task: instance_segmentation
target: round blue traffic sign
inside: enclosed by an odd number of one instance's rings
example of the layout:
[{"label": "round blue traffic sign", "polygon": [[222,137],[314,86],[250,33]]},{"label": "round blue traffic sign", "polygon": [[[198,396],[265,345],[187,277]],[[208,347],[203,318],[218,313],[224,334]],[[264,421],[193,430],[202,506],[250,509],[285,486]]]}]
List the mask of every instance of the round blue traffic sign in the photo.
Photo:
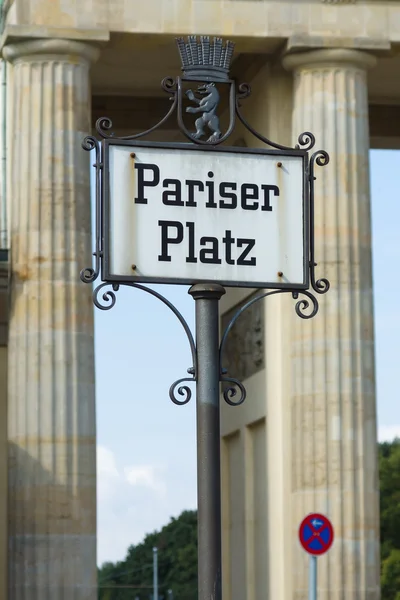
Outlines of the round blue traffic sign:
[{"label": "round blue traffic sign", "polygon": [[315,556],[319,556],[327,552],[331,548],[334,538],[334,532],[332,524],[326,516],[318,513],[312,513],[304,518],[299,528],[299,540],[304,550],[308,553]]}]

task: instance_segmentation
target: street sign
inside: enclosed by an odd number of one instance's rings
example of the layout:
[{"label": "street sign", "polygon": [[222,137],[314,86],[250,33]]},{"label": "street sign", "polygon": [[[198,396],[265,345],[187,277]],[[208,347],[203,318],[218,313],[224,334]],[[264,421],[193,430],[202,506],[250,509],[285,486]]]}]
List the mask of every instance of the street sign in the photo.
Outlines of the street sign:
[{"label": "street sign", "polygon": [[105,279],[119,281],[176,283],[217,282],[225,286],[234,286],[285,289],[306,289],[309,285],[307,192],[305,183],[306,153],[299,150],[288,151],[224,148],[212,152],[205,146],[182,144],[143,143],[105,140]]},{"label": "street sign", "polygon": [[331,548],[334,538],[334,532],[332,524],[326,516],[317,513],[313,513],[304,518],[299,528],[299,536],[300,544],[306,552],[314,556],[319,556],[327,552]]},{"label": "street sign", "polygon": [[[157,298],[174,313],[186,333],[192,356],[192,365],[188,370],[189,377],[178,378],[170,387],[169,396],[176,405],[189,403],[192,393],[188,384],[196,382],[199,521],[199,564],[198,595],[200,600],[221,600],[220,485],[211,485],[202,473],[210,473],[214,482],[220,479],[220,382],[227,384],[222,397],[230,405],[241,405],[247,396],[244,385],[224,369],[221,360],[226,337],[239,316],[255,302],[274,294],[290,293],[295,301],[295,312],[302,319],[312,319],[318,311],[317,294],[325,294],[331,286],[326,278],[317,278],[314,235],[315,167],[328,164],[330,155],[324,150],[314,150],[315,136],[309,131],[301,132],[294,147],[284,146],[269,139],[252,127],[241,112],[241,102],[251,94],[251,86],[231,79],[229,73],[234,47],[230,40],[224,45],[222,39],[192,36],[177,39],[184,77],[165,77],[161,84],[171,102],[169,110],[159,122],[148,130],[117,138],[112,131],[112,122],[107,116],[97,119],[95,128],[102,140],[90,135],[85,137],[82,147],[95,153],[95,247],[93,264],[80,270],[81,281],[91,285],[100,276],[102,282],[93,289],[93,302],[100,310],[109,310],[116,304],[116,294],[121,286],[139,289]],[[196,340],[182,314],[164,295],[142,283],[188,284],[196,307]],[[219,341],[219,301],[228,286],[259,288],[264,290],[236,310]],[[174,113],[178,131],[191,143],[142,142],[138,140],[156,132]],[[223,146],[234,132],[237,120],[245,130],[270,149]],[[315,547],[314,537],[321,538],[320,555],[328,541],[323,526],[307,524],[301,537],[309,553]],[[229,117],[221,126],[219,107],[221,91],[229,101]],[[316,592],[316,557],[311,555],[313,582],[309,590]]]}]

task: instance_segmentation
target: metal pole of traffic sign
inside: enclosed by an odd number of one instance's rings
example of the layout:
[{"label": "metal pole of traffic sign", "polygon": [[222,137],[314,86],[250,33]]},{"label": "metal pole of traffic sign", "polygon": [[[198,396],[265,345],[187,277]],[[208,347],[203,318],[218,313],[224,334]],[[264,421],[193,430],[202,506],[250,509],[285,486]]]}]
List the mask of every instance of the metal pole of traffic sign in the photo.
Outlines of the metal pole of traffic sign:
[{"label": "metal pole of traffic sign", "polygon": [[219,354],[219,300],[226,290],[219,284],[196,284],[190,288],[189,293],[195,301],[197,364],[197,388],[196,392],[197,410],[197,463],[198,503],[198,580],[200,600],[221,600],[221,502],[220,479],[220,394],[219,387],[220,377]]},{"label": "metal pole of traffic sign", "polygon": [[309,600],[317,600],[317,556],[310,556],[309,569]]},{"label": "metal pole of traffic sign", "polygon": [[158,600],[158,549],[157,547],[153,547],[153,600]]}]

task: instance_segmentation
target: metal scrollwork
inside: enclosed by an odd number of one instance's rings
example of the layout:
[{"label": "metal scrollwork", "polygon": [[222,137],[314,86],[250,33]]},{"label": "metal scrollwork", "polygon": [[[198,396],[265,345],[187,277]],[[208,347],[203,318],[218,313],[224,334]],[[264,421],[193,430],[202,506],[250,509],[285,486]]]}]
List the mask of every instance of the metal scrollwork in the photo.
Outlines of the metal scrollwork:
[{"label": "metal scrollwork", "polygon": [[240,109],[241,105],[240,101],[248,97],[251,93],[251,89],[250,85],[246,83],[243,83],[238,86],[238,91],[236,95],[235,105],[235,109],[236,115],[240,121],[249,132],[255,137],[267,145],[273,148],[283,150],[291,150],[292,148],[282,145],[272,141],[255,130],[244,117]]},{"label": "metal scrollwork", "polygon": [[112,285],[110,283],[106,282],[96,287],[93,292],[93,301],[96,307],[102,310],[109,310],[115,306],[116,302],[116,296],[115,292],[119,290],[119,286],[114,285],[112,290],[106,290],[103,294],[102,291],[105,287]]},{"label": "metal scrollwork", "polygon": [[[185,382],[190,382],[192,383],[196,381],[195,377],[190,378],[183,378],[176,381],[170,386],[169,392],[169,396],[172,402],[177,405],[185,405],[190,401],[192,396],[192,392],[188,385],[179,385]],[[176,392],[184,398],[180,399],[176,396]]]},{"label": "metal scrollwork", "polygon": [[[251,95],[251,86],[247,83],[241,83],[238,87],[236,95],[235,108],[236,115],[247,130],[251,132],[256,138],[273,148],[285,151],[293,149],[288,146],[282,145],[272,141],[255,130],[245,118],[241,112],[241,100],[245,99]],[[302,132],[298,138],[298,143],[295,147],[295,149],[301,149],[307,151],[311,149],[315,144],[315,136],[309,132]]]},{"label": "metal scrollwork", "polygon": [[[222,394],[225,402],[231,406],[238,406],[244,403],[247,394],[246,389],[242,382],[234,378],[227,377],[225,376],[221,376],[220,382],[222,383],[226,382],[232,384],[223,390]],[[239,399],[235,400],[231,400],[237,395],[237,388],[240,392]]]},{"label": "metal scrollwork", "polygon": [[[169,395],[172,401],[176,404],[182,405],[187,403],[191,398],[192,392],[188,386],[181,386],[176,390],[177,386],[183,382],[196,382],[196,347],[194,339],[188,323],[178,309],[166,298],[161,294],[154,290],[138,283],[124,283],[125,287],[135,288],[143,291],[155,297],[170,309],[178,319],[182,326],[188,339],[192,358],[192,367],[188,369],[188,373],[192,374],[192,378],[186,378],[180,379],[172,384],[169,391]],[[102,310],[110,310],[116,304],[116,296],[115,292],[119,291],[120,284],[113,284],[111,290],[106,290],[103,294],[102,291],[106,286],[110,286],[110,283],[106,282],[98,286],[93,293],[93,300],[96,307]],[[183,401],[177,398],[175,391],[181,396],[184,396]]]},{"label": "metal scrollwork", "polygon": [[[177,111],[178,126],[183,135],[192,142],[201,145],[216,146],[227,140],[234,130],[236,117],[253,136],[272,148],[285,151],[293,150],[293,147],[276,143],[254,129],[241,113],[241,101],[251,96],[251,86],[244,82],[237,85],[235,81],[229,79],[229,71],[234,49],[234,42],[227,41],[225,47],[221,38],[215,38],[212,42],[208,36],[200,36],[199,42],[194,35],[189,37],[187,43],[181,38],[177,38],[177,44],[181,58],[184,77],[165,77],[161,83],[162,89],[170,95],[171,105],[164,117],[154,126],[143,132],[116,138],[112,130],[112,121],[107,117],[100,117],[96,123],[96,130],[103,139],[135,140],[147,136],[159,128]],[[230,121],[226,132],[222,133],[220,127],[220,119],[216,112],[220,102],[220,94],[218,89],[220,85],[230,85],[229,111]],[[315,136],[307,130],[299,135],[295,150],[309,151],[315,146]],[[201,115],[195,120],[196,130],[193,134],[186,127],[183,117],[184,112]],[[194,92],[191,88],[184,91],[183,82],[196,82],[200,84]],[[184,97],[196,105],[184,106]],[[202,139],[206,134],[206,128],[212,133],[206,140]]]},{"label": "metal scrollwork", "polygon": [[[251,86],[244,82],[237,85],[235,81],[229,79],[229,71],[234,49],[234,43],[229,41],[224,45],[221,38],[214,38],[213,43],[208,36],[203,36],[197,41],[196,36],[189,36],[187,43],[181,38],[177,38],[177,44],[181,58],[184,77],[165,77],[161,83],[162,89],[170,95],[171,105],[164,117],[154,126],[143,132],[116,138],[112,131],[112,121],[106,117],[99,118],[96,123],[96,130],[103,139],[133,140],[143,138],[158,129],[177,111],[177,121],[180,131],[188,140],[199,145],[217,146],[227,140],[234,131],[236,117],[253,136],[272,148],[285,151],[293,150],[293,147],[276,143],[254,129],[241,112],[241,101],[251,96]],[[217,86],[230,85],[229,110],[229,126],[224,134],[220,128],[220,120],[217,111],[220,101],[220,93]],[[295,150],[309,151],[315,146],[315,136],[310,132],[304,132],[299,135]],[[186,127],[183,117],[184,113],[197,114],[201,115],[195,121],[196,130],[193,134]],[[183,82],[199,83],[195,92],[191,88],[184,91]],[[184,98],[195,104],[184,107]],[[202,139],[206,134],[206,129],[212,134],[206,139]]]},{"label": "metal scrollwork", "polygon": [[[230,405],[235,406],[242,404],[246,398],[246,390],[243,384],[236,379],[226,376],[226,370],[222,368],[223,354],[227,338],[231,330],[242,313],[255,303],[267,297],[290,292],[290,290],[272,290],[257,295],[247,302],[237,311],[229,322],[222,336],[220,346],[220,382],[228,382],[233,384],[223,391],[224,400]],[[295,305],[295,311],[298,316],[303,319],[311,319],[317,314],[319,307],[318,301],[311,293],[305,290],[299,291],[291,291],[293,299],[298,300]],[[240,390],[240,394],[239,400],[233,402],[232,398],[237,395],[236,387]],[[299,294],[305,295],[307,297],[299,299]],[[313,308],[308,312],[309,307]]]},{"label": "metal scrollwork", "polygon": [[251,95],[251,87],[249,83],[244,82],[240,84],[239,85],[237,91],[236,98],[236,102],[238,107],[240,108],[240,100],[243,100],[247,98]]},{"label": "metal scrollwork", "polygon": [[95,250],[93,254],[95,258],[95,267],[87,267],[81,270],[80,275],[81,280],[85,283],[92,283],[99,277],[102,253],[101,237],[102,225],[102,173],[101,173],[103,166],[101,152],[101,146],[98,140],[92,136],[86,136],[82,143],[82,148],[86,151],[90,151],[95,150],[95,162],[93,165],[96,170],[95,183],[95,217],[96,227]]},{"label": "metal scrollwork", "polygon": [[327,278],[321,278],[316,281],[315,270],[317,264],[315,261],[315,240],[314,236],[315,218],[315,210],[314,183],[316,179],[314,174],[315,170],[315,164],[322,167],[327,165],[329,162],[329,156],[327,152],[323,150],[318,150],[312,154],[310,159],[309,172],[310,200],[310,279],[312,288],[316,293],[323,294],[327,293],[330,288],[330,284]]},{"label": "metal scrollwork", "polygon": [[315,141],[315,136],[310,132],[304,132],[299,135],[298,139],[298,143],[295,147],[295,149],[301,149],[305,151],[309,151],[310,150],[314,147],[316,140]]},{"label": "metal scrollwork", "polygon": [[96,164],[98,161],[99,143],[97,139],[95,137],[91,136],[86,136],[82,142],[82,148],[87,151],[92,151],[90,150],[96,149]]},{"label": "metal scrollwork", "polygon": [[[226,376],[226,370],[222,368],[224,350],[228,336],[233,327],[238,319],[242,314],[245,311],[256,302],[266,297],[273,295],[284,293],[286,290],[274,290],[258,294],[249,300],[239,309],[236,312],[227,325],[221,339],[219,352],[220,374],[220,382],[228,382],[232,384],[222,392],[224,399],[229,405],[236,406],[242,404],[246,398],[246,390],[243,384],[236,379]],[[240,396],[238,401],[231,400],[237,395],[237,387],[240,391]]]},{"label": "metal scrollwork", "polygon": [[181,324],[186,334],[187,338],[189,342],[192,359],[192,367],[190,368],[190,372],[193,372],[193,377],[196,378],[196,347],[194,339],[188,323],[178,309],[166,298],[158,292],[152,289],[138,283],[128,283],[126,286],[139,289],[155,297],[168,307],[173,313],[177,318]]},{"label": "metal scrollwork", "polygon": [[[318,312],[319,306],[317,299],[308,291],[302,290],[300,293],[305,295],[309,300],[302,298],[296,302],[295,309],[296,313],[300,318],[305,319],[310,319],[314,317]],[[293,299],[297,300],[299,296],[298,292],[292,292]],[[306,312],[310,305],[309,299],[311,302],[312,308],[311,312]]]},{"label": "metal scrollwork", "polygon": [[[220,348],[220,363],[222,366],[222,360],[224,349],[228,335],[231,330],[242,313],[246,310],[256,302],[262,299],[272,295],[281,294],[285,292],[285,290],[274,290],[258,294],[244,304],[234,315],[231,319],[226,327],[221,339]],[[223,375],[223,372],[220,374]]]},{"label": "metal scrollwork", "polygon": [[[224,43],[221,38],[215,38],[190,36],[186,41],[178,37],[177,43],[182,63],[183,77],[164,77],[160,86],[169,96],[170,106],[159,122],[145,131],[120,137],[115,136],[111,119],[103,116],[97,120],[95,128],[101,139],[90,136],[85,137],[82,144],[84,151],[95,151],[96,189],[95,216],[96,230],[94,258],[94,265],[83,269],[79,276],[84,283],[92,284],[101,274],[102,283],[93,290],[93,301],[96,307],[102,310],[110,310],[116,304],[116,293],[121,285],[139,289],[155,297],[166,305],[180,321],[189,342],[193,366],[188,371],[190,376],[179,379],[170,386],[169,393],[170,399],[177,405],[187,404],[193,396],[189,384],[197,381],[197,358],[195,341],[186,320],[170,301],[154,290],[136,282],[109,282],[102,263],[104,256],[103,238],[107,228],[104,204],[103,164],[107,155],[108,140],[133,141],[147,136],[161,127],[175,114],[178,128],[190,143],[216,150],[233,133],[237,119],[256,138],[271,148],[291,156],[299,154],[304,157],[304,172],[308,187],[304,195],[309,204],[309,214],[308,265],[311,289],[318,294],[324,294],[331,288],[327,278],[316,278],[314,227],[315,215],[315,200],[314,196],[315,166],[326,166],[330,156],[323,150],[314,151],[308,162],[308,152],[315,147],[315,135],[308,131],[301,133],[294,148],[276,143],[254,129],[242,114],[240,103],[251,95],[251,86],[247,83],[238,84],[228,76],[234,49],[233,41]],[[239,316],[256,301],[276,294],[291,293],[295,302],[295,312],[301,319],[311,319],[317,314],[319,307],[316,297],[309,290],[281,288],[260,293],[247,302],[237,311],[229,322],[222,336],[219,351],[220,381],[223,385],[222,394],[225,401],[232,406],[238,406],[246,400],[246,390],[242,382],[229,375],[222,367],[223,353],[227,337]],[[229,93],[229,123],[225,131],[222,130],[218,113],[221,103],[223,85]],[[190,131],[184,122],[190,120],[190,115],[197,115],[194,121],[196,132]]]},{"label": "metal scrollwork", "polygon": [[161,86],[164,91],[172,95],[169,99],[173,102],[166,114],[157,124],[145,131],[130,135],[116,138],[112,131],[112,121],[107,117],[102,117],[97,120],[95,126],[96,130],[103,139],[109,139],[132,140],[147,136],[148,135],[162,126],[171,116],[175,112],[177,105],[177,81],[171,77],[166,77],[161,81]]},{"label": "metal scrollwork", "polygon": [[167,76],[162,80],[161,85],[162,89],[166,92],[173,95],[170,98],[170,100],[174,100],[176,93],[177,88],[176,81],[175,79],[169,76]]},{"label": "metal scrollwork", "polygon": [[108,139],[114,137],[114,133],[108,133],[112,128],[112,122],[110,118],[106,117],[100,117],[96,122],[95,126],[96,130],[103,139]]},{"label": "metal scrollwork", "polygon": [[[174,94],[172,98],[173,102],[168,112],[157,124],[145,131],[135,134],[119,137],[120,140],[133,140],[145,137],[161,127],[171,116],[175,112],[177,104],[177,98],[176,94],[173,90],[173,86],[169,87],[166,84],[174,80],[167,78],[163,82],[163,86],[165,90]],[[112,122],[109,118],[102,117],[96,121],[96,130],[103,139],[115,139],[114,133],[107,133],[112,127]]]}]

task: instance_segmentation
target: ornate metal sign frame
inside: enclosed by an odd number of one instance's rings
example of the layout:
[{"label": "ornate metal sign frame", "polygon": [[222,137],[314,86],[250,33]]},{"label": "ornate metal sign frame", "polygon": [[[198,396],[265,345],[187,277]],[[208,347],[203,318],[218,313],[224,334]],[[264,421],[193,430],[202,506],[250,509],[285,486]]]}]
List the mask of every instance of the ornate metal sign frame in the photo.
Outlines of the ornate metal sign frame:
[{"label": "ornate metal sign frame", "polygon": [[[294,285],[278,284],[258,294],[241,307],[228,325],[221,338],[220,351],[221,359],[227,336],[240,314],[255,302],[268,296],[281,293],[291,293],[295,302],[295,311],[300,318],[309,319],[316,315],[319,307],[315,294],[325,294],[331,286],[326,278],[316,278],[316,270],[314,231],[314,196],[315,166],[326,166],[330,160],[326,150],[317,150],[308,155],[315,146],[315,136],[309,131],[301,133],[294,148],[276,143],[255,130],[244,117],[241,110],[241,102],[251,95],[250,85],[246,83],[236,84],[235,80],[229,78],[229,67],[233,56],[234,44],[228,40],[224,48],[222,39],[216,37],[212,42],[208,36],[200,36],[199,42],[195,36],[189,36],[187,43],[181,38],[176,39],[181,59],[184,77],[165,77],[161,83],[162,88],[170,97],[171,105],[165,116],[154,126],[143,132],[120,137],[113,135],[111,118],[103,117],[97,120],[95,127],[100,139],[92,135],[85,137],[82,146],[84,150],[95,151],[95,237],[94,266],[83,269],[79,275],[84,283],[91,284],[100,277],[102,283],[93,290],[94,305],[101,310],[110,310],[116,304],[116,293],[121,285],[138,288],[157,297],[173,311],[183,325],[189,340],[193,361],[188,371],[192,376],[175,382],[170,389],[170,399],[177,404],[184,404],[191,399],[191,389],[181,383],[197,380],[196,345],[186,321],[176,308],[158,292],[143,285],[143,278],[138,281],[133,277],[111,277],[108,266],[108,223],[106,218],[108,204],[108,152],[110,145],[142,145],[163,148],[188,148],[210,152],[247,152],[281,156],[302,156],[304,161],[305,268],[304,285]],[[175,114],[178,128],[190,143],[138,142],[158,129]],[[234,131],[237,118],[251,134],[266,145],[268,149],[258,149],[221,146]],[[223,392],[224,398],[229,404],[238,405],[245,401],[246,393],[243,383],[228,377],[220,365],[220,380],[233,384]],[[225,133],[221,133],[217,111],[220,98],[218,90],[218,85],[227,85],[229,89],[229,126]],[[196,106],[188,106],[185,112],[200,114],[196,121],[196,132],[190,132],[184,122],[183,86],[186,82],[199,84],[196,94],[190,89],[186,91],[186,97]],[[180,280],[176,283],[196,284],[196,280],[189,281]],[[200,139],[206,135],[206,127],[212,135],[206,140]],[[236,387],[240,389],[240,397],[235,402]],[[170,279],[157,283],[175,283]],[[175,396],[176,387],[178,392],[182,399]],[[257,287],[254,283],[247,287]],[[305,297],[299,299],[299,294]],[[309,290],[310,285],[314,293]]]},{"label": "ornate metal sign frame", "polygon": [[[271,295],[290,293],[295,301],[295,311],[300,318],[309,319],[315,316],[318,310],[317,294],[325,294],[330,288],[326,278],[316,279],[314,231],[314,196],[315,166],[325,166],[329,161],[329,155],[322,149],[309,154],[315,145],[314,135],[309,132],[301,133],[296,146],[292,148],[275,143],[256,131],[241,114],[241,102],[250,95],[250,86],[244,83],[237,86],[234,80],[229,78],[229,69],[234,47],[231,41],[224,46],[220,37],[211,42],[205,35],[198,42],[195,36],[189,36],[187,43],[181,38],[177,39],[184,77],[165,78],[161,86],[170,96],[172,104],[166,115],[152,128],[141,133],[117,138],[112,133],[112,121],[105,116],[96,122],[96,130],[102,140],[88,135],[83,142],[83,148],[88,151],[95,150],[96,188],[96,233],[94,267],[87,267],[80,272],[82,281],[91,285],[100,276],[102,283],[95,288],[93,294],[94,305],[103,310],[111,309],[116,303],[116,293],[121,285],[139,289],[156,297],[172,311],[180,322],[188,338],[193,364],[188,370],[189,377],[182,378],[172,384],[169,391],[170,398],[175,404],[182,405],[190,401],[192,393],[188,384],[196,381],[197,435],[198,520],[198,566],[199,600],[221,600],[221,494],[220,471],[220,383],[224,381],[223,398],[229,404],[235,406],[242,404],[247,396],[242,382],[228,374],[222,366],[223,355],[228,335],[240,315],[256,302]],[[178,127],[190,143],[190,147],[213,153],[245,151],[284,156],[303,156],[304,174],[304,186],[306,247],[305,286],[264,290],[253,296],[232,315],[220,339],[219,334],[219,301],[225,290],[222,285],[211,282],[194,283],[188,292],[195,299],[196,319],[196,340],[183,316],[171,302],[160,293],[136,281],[120,279],[112,280],[108,271],[107,222],[108,182],[108,148],[114,143],[136,145],[138,141],[159,128],[175,113]],[[268,146],[269,150],[247,150],[222,146],[234,130],[236,118],[259,140]],[[220,99],[218,88],[223,85],[229,86],[229,124],[226,132],[222,133],[217,109]],[[183,117],[183,87],[189,82],[199,82],[196,93],[189,89],[185,92],[190,104],[185,112],[199,115],[195,121],[196,132],[192,133],[187,129]],[[157,147],[183,147],[172,144],[157,144]]]}]

